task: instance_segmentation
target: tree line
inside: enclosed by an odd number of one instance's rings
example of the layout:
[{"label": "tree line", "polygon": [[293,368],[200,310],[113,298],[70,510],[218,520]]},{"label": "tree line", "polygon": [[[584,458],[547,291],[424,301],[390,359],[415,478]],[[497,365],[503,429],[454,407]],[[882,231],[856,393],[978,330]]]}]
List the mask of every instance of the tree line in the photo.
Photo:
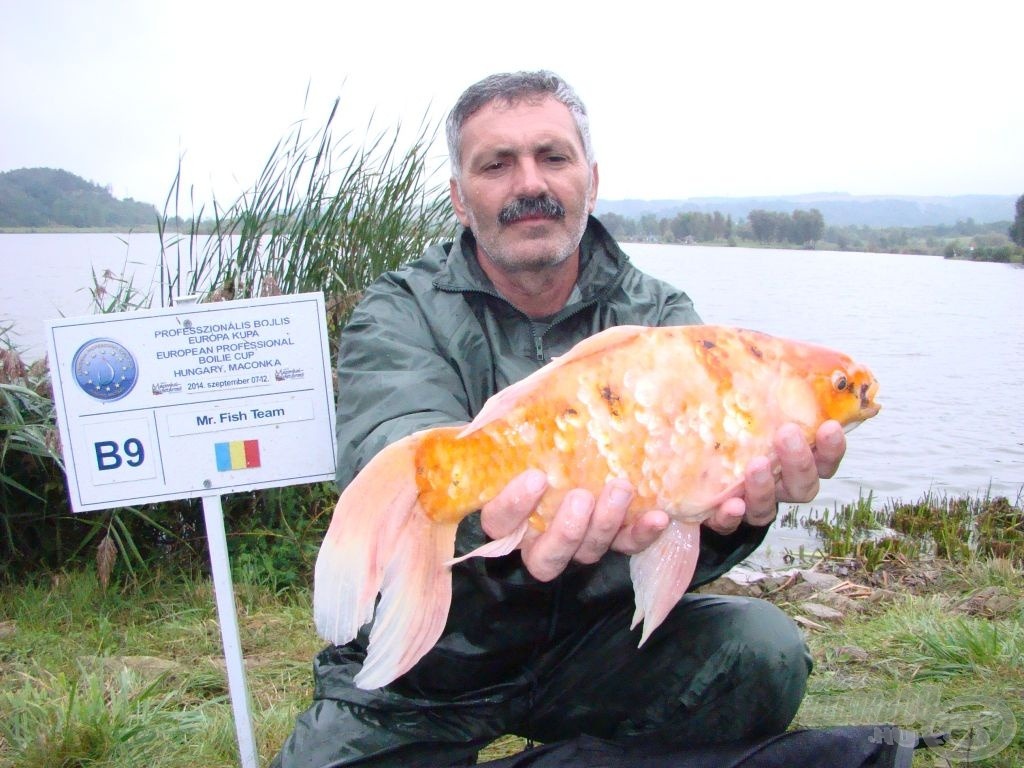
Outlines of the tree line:
[{"label": "tree line", "polygon": [[1015,206],[1015,218],[1008,232],[1010,238],[1017,246],[1024,247],[1024,194],[1017,199]]},{"label": "tree line", "polygon": [[795,210],[790,214],[760,209],[751,210],[745,219],[736,220],[719,212],[682,212],[666,218],[652,213],[634,219],[611,212],[599,214],[601,220],[616,239],[629,242],[729,244],[752,243],[768,246],[811,248],[821,245],[828,249],[888,253],[917,253],[983,261],[1020,262],[1024,256],[1024,194],[1016,203],[1016,219],[1012,222],[979,223],[970,218],[946,225],[874,228],[860,225],[836,226],[828,225],[819,209]]},{"label": "tree line", "polygon": [[674,243],[713,242],[744,240],[765,244],[786,244],[809,248],[825,234],[825,222],[822,213],[817,209],[795,210],[790,214],[760,209],[749,211],[745,220],[735,221],[731,215],[724,215],[720,212],[681,212],[671,217],[659,217],[655,214],[646,214],[637,219],[625,217],[612,212],[600,214],[600,218],[612,235],[621,240]]},{"label": "tree line", "polygon": [[0,173],[0,227],[21,228],[64,227],[85,228],[154,227],[157,220],[157,211],[153,205],[131,200],[116,200],[107,189],[64,170],[45,168],[31,168],[14,170]]}]

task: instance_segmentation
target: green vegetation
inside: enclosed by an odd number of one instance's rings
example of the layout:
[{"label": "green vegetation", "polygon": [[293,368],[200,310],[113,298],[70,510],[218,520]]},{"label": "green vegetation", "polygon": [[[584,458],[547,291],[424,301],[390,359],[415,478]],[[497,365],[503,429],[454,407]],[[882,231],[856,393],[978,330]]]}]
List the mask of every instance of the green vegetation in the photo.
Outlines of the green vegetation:
[{"label": "green vegetation", "polygon": [[613,236],[625,240],[642,240],[650,242],[683,243],[720,243],[737,244],[737,240],[752,241],[761,245],[777,244],[786,246],[811,247],[822,238],[824,230],[824,218],[819,210],[794,210],[791,215],[756,208],[748,213],[746,221],[735,223],[732,217],[721,213],[681,212],[670,218],[659,218],[653,214],[646,214],[638,220],[624,217],[614,213],[601,214],[601,218]]},{"label": "green vegetation", "polygon": [[734,220],[732,216],[717,212],[680,212],[671,217],[660,217],[647,213],[638,218],[630,218],[614,213],[604,213],[599,217],[614,236],[624,241],[764,247],[777,247],[884,253],[904,253],[941,255],[945,257],[981,261],[1024,262],[1024,248],[1014,244],[1007,233],[1016,231],[1005,222],[978,224],[972,219],[959,221],[954,225],[935,225],[912,227],[872,227],[857,225],[840,226],[828,225],[820,211],[813,208],[809,210],[796,209],[787,214],[760,209],[751,210],[745,220]]},{"label": "green vegetation", "polygon": [[887,501],[878,508],[871,495],[833,510],[813,511],[801,521],[791,516],[784,520],[785,526],[801,525],[816,532],[822,543],[822,554],[832,560],[854,557],[869,572],[894,559],[917,560],[923,557],[936,557],[959,565],[978,557],[1005,559],[1024,567],[1024,515],[1019,497],[1014,504],[1005,497],[983,498],[934,496],[927,494],[917,502]]},{"label": "green vegetation", "polygon": [[[1012,768],[1024,762],[1024,696],[1024,630],[1024,590],[1021,586],[1021,571],[1005,560],[977,559],[954,567],[943,561],[918,562],[887,570],[888,586],[871,592],[869,599],[855,600],[844,620],[808,635],[816,667],[795,724],[806,728],[841,724],[894,724],[926,734],[949,732],[951,744],[947,749],[915,756],[913,766],[937,765]],[[785,609],[798,612],[797,606],[783,603]]]},{"label": "green vegetation", "polygon": [[1024,194],[1017,199],[1015,206],[1015,218],[1008,232],[1010,239],[1018,246],[1024,247]]},{"label": "green vegetation", "polygon": [[[152,573],[144,580],[104,591],[94,574],[79,571],[50,576],[39,575],[22,584],[0,587],[0,712],[0,767],[5,768],[51,768],[55,766],[167,767],[238,766],[237,749],[213,597],[206,579]],[[309,626],[310,604],[306,593],[273,591],[239,583],[237,593],[260,754],[266,759],[279,747],[308,696],[310,660],[322,645]]]},{"label": "green vegetation", "polygon": [[157,219],[157,211],[153,205],[131,200],[117,200],[106,189],[66,171],[47,168],[31,168],[14,170],[0,173],[0,228],[27,230],[58,227],[116,229],[153,228]]},{"label": "green vegetation", "polygon": [[[942,757],[915,757],[914,765],[1018,766],[1024,759],[1024,584],[1024,513],[1020,494],[1014,503],[1005,498],[938,497],[927,495],[915,503],[889,502],[876,509],[870,497],[832,511],[813,512],[807,519],[787,523],[809,526],[821,535],[821,551],[809,558],[801,552],[802,564],[841,578],[815,598],[844,610],[839,622],[815,626],[808,639],[817,664],[809,690],[795,724],[802,726],[893,723],[925,733],[950,732],[953,744]],[[775,591],[774,600],[797,617],[806,612],[807,591],[797,589]]]},{"label": "green vegetation", "polygon": [[745,219],[751,210],[760,209],[784,213],[797,209],[821,211],[825,219],[835,226],[865,226],[870,228],[931,226],[969,220],[989,222],[1011,219],[1016,195],[911,196],[905,195],[856,195],[835,192],[828,193],[750,197],[728,197],[646,200],[599,200],[597,209],[601,216],[608,210],[629,218],[638,219],[647,214],[655,214],[657,218],[670,218],[681,212],[698,212],[709,214],[717,211],[738,221]]}]

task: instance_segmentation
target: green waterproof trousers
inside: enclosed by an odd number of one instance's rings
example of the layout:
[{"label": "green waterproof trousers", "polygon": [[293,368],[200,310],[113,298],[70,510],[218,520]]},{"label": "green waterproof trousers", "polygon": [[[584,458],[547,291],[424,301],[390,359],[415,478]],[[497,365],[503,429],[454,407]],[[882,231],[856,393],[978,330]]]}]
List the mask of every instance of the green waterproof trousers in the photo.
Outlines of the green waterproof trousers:
[{"label": "green waterproof trousers", "polygon": [[763,737],[783,732],[797,713],[812,664],[800,631],[791,619],[770,603],[750,598],[686,594],[642,648],[637,649],[639,630],[629,630],[632,606],[622,606],[547,647],[539,647],[530,663],[510,669],[506,681],[475,689],[470,675],[461,687],[448,680],[441,695],[403,685],[402,680],[377,691],[361,691],[352,684],[363,654],[356,646],[328,647],[314,661],[314,704],[298,717],[294,730],[271,765],[277,768],[326,768],[330,766],[364,766],[406,768],[473,765],[477,752],[497,737],[512,733],[545,743],[585,734],[613,740],[647,735],[664,742],[691,746]]}]

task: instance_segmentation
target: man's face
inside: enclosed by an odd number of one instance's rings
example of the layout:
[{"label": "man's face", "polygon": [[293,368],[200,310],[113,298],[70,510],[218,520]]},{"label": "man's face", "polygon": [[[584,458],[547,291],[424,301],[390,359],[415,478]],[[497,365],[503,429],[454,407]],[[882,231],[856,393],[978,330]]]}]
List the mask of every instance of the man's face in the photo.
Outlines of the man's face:
[{"label": "man's face", "polygon": [[451,181],[452,202],[460,222],[474,232],[478,246],[498,267],[513,272],[558,265],[576,252],[597,195],[597,167],[589,165],[572,115],[564,105],[550,97],[522,100],[512,105],[493,101],[468,118],[463,127],[461,145],[462,176]]}]

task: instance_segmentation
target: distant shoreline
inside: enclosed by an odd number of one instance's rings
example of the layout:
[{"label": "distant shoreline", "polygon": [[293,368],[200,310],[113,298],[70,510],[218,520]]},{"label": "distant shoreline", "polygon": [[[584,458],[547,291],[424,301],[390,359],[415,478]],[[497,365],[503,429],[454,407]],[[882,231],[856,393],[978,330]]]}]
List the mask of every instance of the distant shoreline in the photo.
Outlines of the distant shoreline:
[{"label": "distant shoreline", "polygon": [[[158,232],[158,228],[155,224],[150,226],[118,227],[114,228],[106,227],[83,227],[61,226],[31,227],[0,227],[0,234],[92,234],[96,233],[105,234],[128,234],[137,233],[154,234]],[[170,230],[164,230],[177,234],[181,234]]]},{"label": "distant shoreline", "polygon": [[[1006,259],[990,259],[979,253],[973,260],[968,247],[954,255],[944,254],[934,247],[930,250],[918,243],[904,245],[905,250],[893,250],[885,251],[851,247],[841,248],[837,242],[819,241],[812,247],[802,248],[791,243],[771,243],[734,239],[730,241],[721,240],[681,242],[671,242],[662,240],[632,239],[620,236],[615,239],[622,245],[660,245],[718,247],[739,247],[763,250],[805,250],[809,252],[837,252],[846,253],[869,252],[887,253],[895,256],[904,255],[916,255],[941,257],[969,261],[998,261],[1021,264],[1022,258],[1019,251]],[[157,234],[160,229],[155,225],[126,228],[53,226],[43,227],[0,227],[0,235],[9,234],[115,234],[120,235],[143,234]],[[177,236],[190,234],[181,230],[168,228],[164,230],[167,234]],[[201,235],[210,234],[201,231]]]}]

